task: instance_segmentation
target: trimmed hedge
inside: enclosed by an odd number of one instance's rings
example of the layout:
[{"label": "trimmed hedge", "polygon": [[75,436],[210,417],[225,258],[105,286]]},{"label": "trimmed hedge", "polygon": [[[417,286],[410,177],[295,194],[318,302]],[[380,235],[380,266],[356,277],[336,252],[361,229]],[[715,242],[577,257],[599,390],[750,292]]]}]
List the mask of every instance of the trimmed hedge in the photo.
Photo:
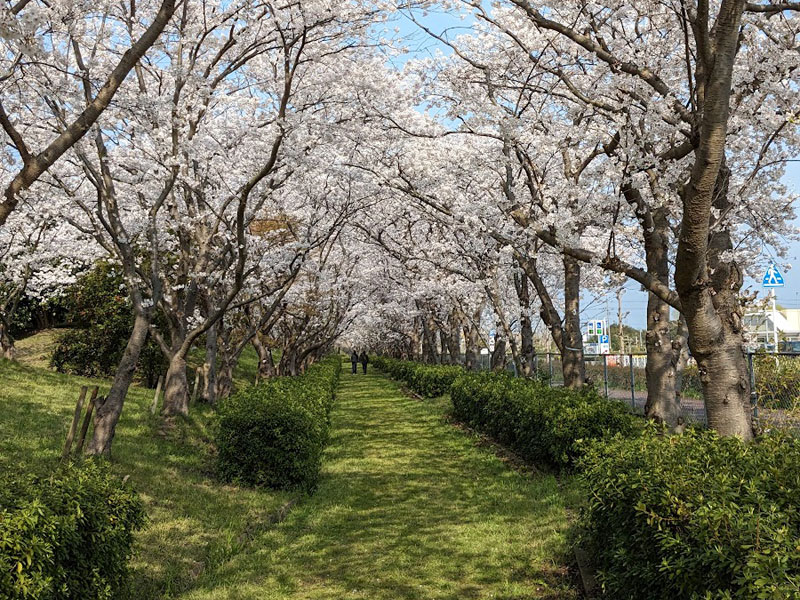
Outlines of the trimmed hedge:
[{"label": "trimmed hedge", "polygon": [[133,534],[144,525],[145,515],[141,501],[135,493],[121,484],[107,469],[92,462],[79,466],[64,466],[48,477],[4,473],[0,478],[0,597],[15,600],[97,600],[115,597],[124,584],[128,573],[128,561],[132,552]]},{"label": "trimmed hedge", "polygon": [[630,439],[615,439],[593,446],[581,463],[590,501],[581,518],[586,538],[600,570],[600,579],[608,596],[622,599],[723,598],[758,599],[800,599],[800,440],[791,437],[765,436],[748,445],[735,438],[720,438],[713,431],[690,430],[682,436],[655,435],[652,427],[643,435]]},{"label": "trimmed hedge", "polygon": [[515,378],[505,373],[464,374],[453,383],[450,392],[456,418],[477,430],[487,434],[529,460],[549,462],[561,468],[572,466],[584,450],[585,441],[607,438],[617,434],[632,435],[636,427],[634,417],[623,402],[603,399],[593,388],[587,387],[577,390],[562,388],[552,388],[536,380]]},{"label": "trimmed hedge", "polygon": [[277,377],[239,391],[220,403],[216,442],[218,453],[218,470],[222,479],[258,486],[262,485],[274,488],[300,488],[309,491],[316,487],[321,466],[322,452],[328,440],[329,417],[341,369],[339,357],[332,357],[312,366],[302,375],[294,377]]},{"label": "trimmed hedge", "polygon": [[393,378],[403,382],[412,390],[423,397],[430,398],[438,397],[447,393],[455,379],[465,372],[460,366],[444,365],[431,365],[382,357],[376,357],[373,365]]}]

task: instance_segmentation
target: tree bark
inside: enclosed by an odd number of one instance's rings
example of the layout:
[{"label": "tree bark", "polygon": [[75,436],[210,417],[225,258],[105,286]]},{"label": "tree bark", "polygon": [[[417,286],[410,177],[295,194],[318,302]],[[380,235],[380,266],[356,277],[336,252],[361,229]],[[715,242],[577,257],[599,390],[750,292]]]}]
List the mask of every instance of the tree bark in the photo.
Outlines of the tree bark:
[{"label": "tree bark", "polygon": [[[680,398],[677,392],[677,376],[676,371],[680,349],[680,344],[676,350],[670,331],[670,306],[655,294],[649,291],[647,306],[646,352],[647,356],[646,370],[647,398],[645,409],[646,417],[665,425],[674,432],[683,424],[680,405]],[[659,208],[652,212],[652,221],[644,233],[647,270],[667,286],[669,283],[669,226],[668,217],[664,208]]]},{"label": "tree bark", "polygon": [[494,349],[491,355],[491,359],[490,366],[491,370],[496,372],[503,371],[506,367],[507,362],[506,355],[506,342],[501,331],[502,325],[498,320],[495,325]]},{"label": "tree bark", "polygon": [[525,377],[531,376],[532,372],[535,353],[532,324],[530,316],[530,294],[528,278],[524,271],[514,273],[515,286],[519,300],[520,318],[520,326],[521,348],[520,356],[521,374]]},{"label": "tree bark", "polygon": [[0,320],[0,358],[4,358],[10,360],[14,360],[15,356],[15,350],[14,341],[8,332],[6,325]]},{"label": "tree bark", "polygon": [[264,344],[258,334],[256,334],[251,342],[254,347],[259,360],[258,369],[259,379],[266,379],[275,376],[275,365],[271,349]]},{"label": "tree bark", "polygon": [[688,187],[683,194],[683,211],[674,278],[689,332],[689,348],[697,362],[703,388],[708,426],[724,436],[737,436],[746,440],[753,438],[749,380],[744,352],[741,317],[738,295],[742,282],[742,274],[735,262],[724,262],[721,255],[730,245],[730,237],[724,232],[711,233],[712,207],[719,208],[721,202],[727,202],[727,170],[723,169],[733,67],[736,55],[744,0],[723,0],[713,30],[714,59],[704,80],[705,90],[698,145]]},{"label": "tree bark", "polygon": [[453,365],[461,364],[461,315],[459,310],[455,309],[451,312],[448,325],[449,325],[450,333],[448,337],[448,346],[451,362]]},{"label": "tree bark", "polygon": [[480,366],[479,361],[479,357],[480,347],[479,349],[480,335],[479,326],[482,309],[478,309],[473,315],[472,320],[464,325],[465,349],[465,366],[467,370],[474,371],[479,370]]},{"label": "tree bark", "polygon": [[582,387],[586,381],[580,320],[580,291],[581,269],[580,263],[577,259],[564,255],[563,259],[564,271],[564,295],[565,303],[564,326],[564,347],[562,351],[562,368],[565,387],[574,388]]},{"label": "tree bark", "polygon": [[94,426],[92,438],[87,448],[87,453],[91,455],[102,455],[110,458],[112,444],[115,433],[115,429],[121,415],[126,395],[132,380],[141,350],[146,342],[150,321],[148,314],[137,311],[135,316],[133,328],[119,364],[110,390],[103,404],[97,407],[94,418]]},{"label": "tree bark", "polygon": [[189,411],[189,387],[186,369],[186,360],[180,352],[176,352],[170,359],[165,381],[164,412],[164,416],[181,415],[188,415]]}]

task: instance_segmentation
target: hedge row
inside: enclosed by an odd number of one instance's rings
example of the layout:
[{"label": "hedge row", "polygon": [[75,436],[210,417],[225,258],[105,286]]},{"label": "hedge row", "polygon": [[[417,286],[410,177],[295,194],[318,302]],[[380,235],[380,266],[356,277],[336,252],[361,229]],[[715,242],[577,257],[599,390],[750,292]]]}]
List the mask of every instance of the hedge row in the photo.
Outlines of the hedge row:
[{"label": "hedge row", "polygon": [[300,488],[310,491],[317,485],[323,450],[328,440],[329,416],[341,370],[341,360],[337,357],[331,357],[311,367],[302,375],[294,377],[277,377],[239,391],[220,404],[216,441],[218,452],[218,469],[222,479],[253,485],[263,485],[275,488]]},{"label": "hedge row", "polygon": [[636,419],[622,402],[604,399],[594,389],[587,387],[579,390],[551,387],[536,380],[515,378],[505,372],[462,375],[453,384],[450,391],[455,417],[479,431],[484,432],[529,460],[549,462],[561,468],[571,467],[584,450],[586,441],[610,437],[616,434],[632,435],[636,428]]},{"label": "hedge row", "polygon": [[412,390],[423,397],[430,398],[438,397],[447,393],[455,379],[465,372],[460,366],[438,365],[432,365],[383,357],[376,357],[373,365],[393,378],[403,382]]},{"label": "hedge row", "polygon": [[145,519],[142,503],[134,492],[126,488],[104,468],[91,462],[81,466],[64,466],[48,478],[6,473],[0,474],[0,597],[12,600],[95,600],[114,598],[124,585],[128,570],[128,561],[131,555],[134,532],[143,526]]},{"label": "hedge row", "polygon": [[800,441],[792,437],[765,436],[750,444],[697,429],[680,436],[656,435],[652,428],[640,436],[630,439],[617,438],[595,446],[580,463],[590,502],[582,517],[583,528],[600,570],[600,579],[609,597],[622,599],[721,598],[800,599]]}]

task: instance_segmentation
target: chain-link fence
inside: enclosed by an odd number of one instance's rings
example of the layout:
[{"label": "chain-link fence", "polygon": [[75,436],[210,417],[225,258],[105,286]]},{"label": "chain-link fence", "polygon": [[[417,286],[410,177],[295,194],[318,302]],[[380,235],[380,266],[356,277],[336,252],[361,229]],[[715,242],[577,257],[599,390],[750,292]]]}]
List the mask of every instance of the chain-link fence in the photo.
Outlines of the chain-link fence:
[{"label": "chain-link fence", "polygon": [[761,429],[768,429],[778,427],[784,428],[789,427],[796,429],[800,428],[800,353],[752,353],[747,356],[755,417]]},{"label": "chain-link fence", "polygon": [[[791,427],[800,429],[800,353],[748,353],[747,359],[752,395],[751,399],[755,418],[760,429],[779,427]],[[646,372],[646,354],[609,354],[605,355],[584,355],[587,380],[605,397],[626,402],[635,413],[644,414],[647,397]],[[686,423],[707,423],[702,394],[702,386],[696,364],[691,358],[680,377],[681,410]],[[534,356],[533,367],[534,376],[552,386],[563,386],[561,356],[557,353],[541,353]],[[484,354],[479,356],[478,365],[481,370],[490,370],[490,357]],[[505,368],[515,374],[519,374],[509,356]]]}]

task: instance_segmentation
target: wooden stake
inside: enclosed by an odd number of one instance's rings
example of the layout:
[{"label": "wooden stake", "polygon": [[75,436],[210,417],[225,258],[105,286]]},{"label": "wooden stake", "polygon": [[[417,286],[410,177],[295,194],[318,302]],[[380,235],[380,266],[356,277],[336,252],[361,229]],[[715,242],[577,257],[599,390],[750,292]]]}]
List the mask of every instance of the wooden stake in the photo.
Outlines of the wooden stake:
[{"label": "wooden stake", "polygon": [[61,459],[63,460],[67,458],[70,453],[71,448],[75,434],[76,433],[85,397],[88,390],[87,386],[82,386],[80,392],[79,398],[77,402],[73,418],[66,440]]},{"label": "wooden stake", "polygon": [[164,376],[160,374],[158,381],[151,408],[151,414],[155,415],[157,411],[159,398],[164,381]]},{"label": "wooden stake", "polygon": [[97,397],[99,389],[96,385],[92,392],[92,394],[87,409],[81,429],[76,448],[75,453],[76,456],[80,456],[82,452],[85,440],[91,420],[93,411],[96,403],[96,399],[98,405],[102,405],[103,399],[98,400]]}]

